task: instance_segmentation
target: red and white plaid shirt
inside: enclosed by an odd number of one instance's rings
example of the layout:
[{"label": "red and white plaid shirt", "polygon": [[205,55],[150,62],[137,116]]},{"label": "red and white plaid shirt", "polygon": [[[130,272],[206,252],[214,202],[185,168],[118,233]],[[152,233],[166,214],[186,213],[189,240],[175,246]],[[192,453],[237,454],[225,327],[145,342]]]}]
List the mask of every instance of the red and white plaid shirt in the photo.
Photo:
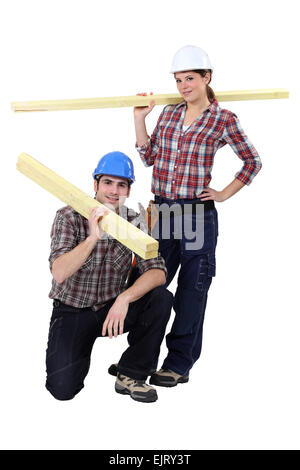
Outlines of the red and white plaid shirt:
[{"label": "red and white plaid shirt", "polygon": [[[107,234],[98,241],[93,251],[79,270],[60,284],[53,279],[49,298],[58,299],[65,304],[80,308],[90,307],[94,310],[98,310],[110,300],[114,299],[127,288],[127,279],[131,269],[132,251]],[[87,219],[82,216],[69,206],[66,206],[57,211],[51,231],[51,250],[49,258],[50,270],[56,258],[70,251],[89,236],[89,224]],[[161,269],[166,272],[164,260],[161,256],[151,259],[145,260],[136,255],[136,265],[141,274],[150,269]],[[145,231],[147,231],[144,221],[137,214],[123,206],[118,214]]]},{"label": "red and white plaid shirt", "polygon": [[145,166],[154,166],[152,180],[152,192],[156,195],[172,199],[186,198],[191,199],[199,197],[202,192],[210,183],[214,156],[218,149],[229,144],[237,155],[244,163],[242,169],[234,176],[247,186],[262,167],[258,153],[243,131],[235,114],[230,111],[220,108],[217,101],[213,102],[191,125],[184,133],[182,128],[186,110],[186,101],[175,105],[166,106],[163,110],[151,137],[145,145],[137,149]]}]

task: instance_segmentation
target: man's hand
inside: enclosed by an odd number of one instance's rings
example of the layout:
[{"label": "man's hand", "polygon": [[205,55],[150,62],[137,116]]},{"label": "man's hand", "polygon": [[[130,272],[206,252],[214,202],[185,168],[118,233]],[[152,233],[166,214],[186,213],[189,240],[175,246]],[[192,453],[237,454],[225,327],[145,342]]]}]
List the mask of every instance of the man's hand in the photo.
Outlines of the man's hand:
[{"label": "man's hand", "polygon": [[102,332],[102,336],[106,336],[106,331],[110,338],[119,336],[117,334],[123,334],[124,328],[124,324],[125,318],[128,312],[129,302],[119,295],[112,306],[109,311],[104,322]]},{"label": "man's hand", "polygon": [[110,214],[108,210],[102,207],[93,207],[90,211],[89,217],[88,222],[89,220],[89,234],[90,238],[97,240],[102,236],[103,232],[104,231],[100,228],[99,223],[103,216]]}]

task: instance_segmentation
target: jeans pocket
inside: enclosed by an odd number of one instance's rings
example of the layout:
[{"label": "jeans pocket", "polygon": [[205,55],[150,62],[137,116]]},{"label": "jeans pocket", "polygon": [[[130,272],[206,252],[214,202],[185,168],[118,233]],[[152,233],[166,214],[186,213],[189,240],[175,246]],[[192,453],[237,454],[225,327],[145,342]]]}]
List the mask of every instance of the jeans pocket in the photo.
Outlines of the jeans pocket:
[{"label": "jeans pocket", "polygon": [[209,289],[212,279],[216,273],[216,266],[215,255],[208,253],[208,254],[201,256],[199,260],[198,272],[196,280],[195,289],[201,292],[207,291]]},{"label": "jeans pocket", "polygon": [[48,358],[57,352],[58,344],[61,330],[63,317],[56,317],[52,320],[51,320],[48,337],[47,352],[47,356]]},{"label": "jeans pocket", "polygon": [[207,257],[208,261],[208,276],[211,277],[215,277],[216,275],[216,259],[215,254],[208,253]]}]

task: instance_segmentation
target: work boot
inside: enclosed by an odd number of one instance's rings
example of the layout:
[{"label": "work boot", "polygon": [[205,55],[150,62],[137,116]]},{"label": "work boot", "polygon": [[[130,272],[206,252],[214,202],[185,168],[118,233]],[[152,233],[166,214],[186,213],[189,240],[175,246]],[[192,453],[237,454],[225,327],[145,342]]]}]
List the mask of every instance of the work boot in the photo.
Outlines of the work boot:
[{"label": "work boot", "polygon": [[[108,373],[113,376],[117,376],[118,370],[118,363],[113,363],[115,364],[111,364],[111,365],[108,369]],[[152,375],[155,371],[155,369],[151,369],[149,375]]]},{"label": "work boot", "polygon": [[145,402],[147,403],[156,401],[158,398],[156,390],[154,388],[147,384],[142,380],[137,380],[123,375],[118,372],[115,386],[115,390],[117,393],[130,395],[132,399],[141,402]]},{"label": "work boot", "polygon": [[160,370],[152,374],[149,382],[152,384],[159,386],[166,387],[173,387],[177,385],[179,383],[185,383],[189,381],[189,376],[183,376],[169,369],[160,369]]}]

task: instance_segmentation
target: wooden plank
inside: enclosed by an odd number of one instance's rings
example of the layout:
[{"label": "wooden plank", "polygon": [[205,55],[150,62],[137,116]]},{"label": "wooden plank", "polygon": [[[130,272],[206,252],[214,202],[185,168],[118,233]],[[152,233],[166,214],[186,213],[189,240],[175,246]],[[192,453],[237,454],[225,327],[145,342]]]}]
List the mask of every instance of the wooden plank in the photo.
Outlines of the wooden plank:
[{"label": "wooden plank", "polygon": [[[17,165],[17,169],[22,173],[34,181],[52,194],[71,207],[87,219],[91,208],[97,206],[102,207],[104,206],[88,195],[42,164],[26,153],[19,154]],[[148,235],[118,215],[113,211],[108,209],[110,213],[104,217],[101,222],[101,228],[106,232],[132,251],[140,256],[144,259],[150,259],[158,256],[158,241]]]},{"label": "wooden plank", "polygon": [[[133,107],[148,106],[151,100],[155,101],[156,105],[177,104],[184,99],[178,94],[156,94],[145,96],[133,96],[113,97],[97,98],[79,99],[32,101],[13,102],[11,105],[13,112],[46,111],[69,110],[76,110],[102,108]],[[243,90],[216,92],[216,97],[218,101],[262,100],[263,99],[280,99],[289,97],[289,91],[285,89],[262,89],[260,90]]]},{"label": "wooden plank", "polygon": [[218,101],[233,101],[254,100],[277,99],[282,99],[289,98],[289,91],[285,89],[258,89],[256,90],[241,90],[229,91],[217,92],[216,95]]}]

